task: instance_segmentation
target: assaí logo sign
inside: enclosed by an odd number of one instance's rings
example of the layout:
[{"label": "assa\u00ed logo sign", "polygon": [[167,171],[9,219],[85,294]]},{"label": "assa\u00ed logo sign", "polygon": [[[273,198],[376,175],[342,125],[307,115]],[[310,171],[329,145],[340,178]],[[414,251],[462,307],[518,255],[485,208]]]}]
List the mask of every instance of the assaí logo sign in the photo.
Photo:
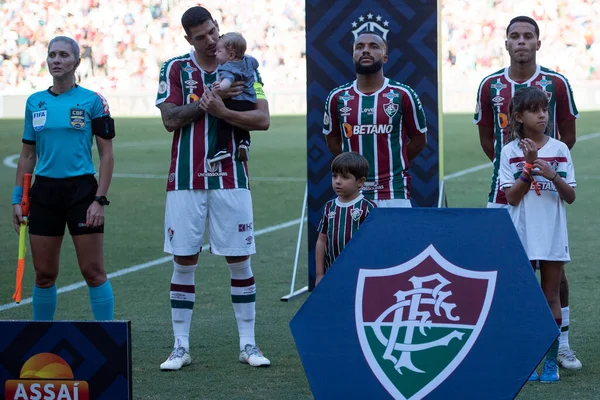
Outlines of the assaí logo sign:
[{"label": "assa\u00ed logo sign", "polygon": [[412,400],[422,399],[438,387],[461,364],[475,343],[486,321],[496,287],[496,271],[481,272],[464,269],[449,262],[431,245],[419,255],[403,264],[385,269],[360,269],[356,292],[355,319],[360,345],[366,360],[377,379],[395,399]]},{"label": "assa\u00ed logo sign", "polygon": [[84,381],[75,380],[71,368],[67,362],[60,357],[52,353],[39,353],[28,359],[24,364],[20,372],[20,379],[7,380],[5,384],[5,398],[8,400],[89,400],[89,390],[88,383]]}]

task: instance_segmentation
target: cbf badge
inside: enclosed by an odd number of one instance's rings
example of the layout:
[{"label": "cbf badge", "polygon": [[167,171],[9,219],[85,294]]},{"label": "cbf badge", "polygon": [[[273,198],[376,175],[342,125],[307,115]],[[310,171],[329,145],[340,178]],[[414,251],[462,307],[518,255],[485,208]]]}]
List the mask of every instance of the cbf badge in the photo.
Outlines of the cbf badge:
[{"label": "cbf badge", "polygon": [[[367,362],[376,378],[395,399],[417,400],[423,398],[442,383],[461,363],[476,341],[485,323],[494,295],[497,271],[482,272],[464,269],[449,262],[431,245],[419,255],[403,264],[385,269],[363,269],[359,271],[356,293],[355,316],[356,328],[361,348]],[[472,293],[467,298],[464,293]]]},{"label": "cbf badge", "polygon": [[86,126],[85,110],[83,109],[76,109],[72,108],[71,110],[70,108],[70,123],[73,128],[77,129],[81,129]]}]

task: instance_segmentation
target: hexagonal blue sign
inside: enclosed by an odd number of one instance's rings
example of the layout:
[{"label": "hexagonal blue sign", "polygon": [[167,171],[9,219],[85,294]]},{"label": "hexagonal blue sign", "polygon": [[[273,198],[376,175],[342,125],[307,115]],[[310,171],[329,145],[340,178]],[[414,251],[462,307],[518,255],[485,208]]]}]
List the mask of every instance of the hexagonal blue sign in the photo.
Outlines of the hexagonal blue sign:
[{"label": "hexagonal blue sign", "polygon": [[412,400],[423,399],[499,399],[514,398],[558,335],[559,331],[507,211],[502,209],[402,209],[380,208],[373,211],[292,320],[290,327],[311,388],[316,399],[342,398],[346,399],[385,398]]}]

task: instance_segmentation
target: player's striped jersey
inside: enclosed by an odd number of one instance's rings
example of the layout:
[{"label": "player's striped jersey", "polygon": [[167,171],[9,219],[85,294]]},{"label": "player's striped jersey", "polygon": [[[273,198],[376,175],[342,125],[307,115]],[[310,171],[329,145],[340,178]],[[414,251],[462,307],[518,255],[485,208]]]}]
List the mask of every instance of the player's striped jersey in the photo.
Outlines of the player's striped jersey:
[{"label": "player's striped jersey", "polygon": [[[542,260],[569,261],[568,238],[565,206],[553,182],[540,175],[535,175],[534,178],[538,184],[540,195],[536,193],[534,183],[531,184],[530,189],[516,206],[509,208],[509,212],[530,260]],[[566,144],[550,137],[548,142],[538,150],[538,158],[546,161],[558,175],[557,179],[564,179],[571,187],[576,187],[574,168],[570,152]],[[523,152],[519,145],[519,140],[515,140],[505,145],[501,152],[499,178],[501,190],[512,186],[521,174],[525,161]]]},{"label": "player's striped jersey", "polygon": [[92,120],[110,115],[109,107],[105,98],[100,94],[76,85],[68,91],[60,94],[53,93],[49,89],[32,94],[27,100],[26,105],[24,123],[23,142],[29,144],[35,144],[36,148],[37,161],[35,171],[35,175],[53,178],[65,178],[91,174],[95,174],[95,170],[92,155],[93,138],[92,133]]},{"label": "player's striped jersey", "polygon": [[[238,161],[235,157],[227,158],[218,163],[210,164],[206,161],[216,145],[218,125],[218,119],[207,113],[205,116],[173,132],[173,140],[171,152],[171,161],[167,185],[167,190],[183,190],[249,188],[248,168],[246,162]],[[204,71],[198,66],[193,51],[188,54],[173,58],[163,63],[160,72],[158,92],[156,102],[157,106],[165,102],[181,106],[192,102],[201,97],[204,91],[203,85],[210,87],[217,80],[217,73]],[[236,144],[232,136],[228,146],[232,154],[237,154]],[[263,86],[258,71],[255,77],[259,86]],[[257,98],[261,98],[258,91]]]},{"label": "player's striped jersey", "polygon": [[342,251],[368,215],[376,205],[361,194],[351,202],[343,203],[338,198],[328,201],[323,208],[323,214],[318,227],[318,232],[327,235],[327,244],[325,254],[325,271],[329,268]]},{"label": "player's striped jersey", "polygon": [[533,85],[545,91],[549,98],[549,116],[554,138],[559,138],[558,125],[565,121],[577,119],[579,115],[574,101],[572,91],[569,82],[563,75],[538,65],[535,73],[530,79],[524,82],[516,82],[510,79],[508,74],[509,68],[500,70],[484,78],[478,89],[476,109],[474,119],[475,124],[494,128],[494,140],[495,158],[493,163],[494,169],[488,201],[492,203],[507,204],[506,198],[503,191],[499,190],[498,175],[500,154],[503,146],[507,141],[509,131],[508,127],[509,121],[509,104],[515,92],[519,89]]},{"label": "player's striped jersey", "polygon": [[334,135],[342,137],[342,150],[356,152],[363,155],[369,162],[370,166],[367,181],[363,187],[363,192],[366,197],[376,200],[399,199],[410,199],[410,176],[408,172],[409,163],[406,146],[410,138],[427,132],[424,110],[416,93],[408,86],[386,78],[382,87],[376,93],[368,94],[360,92],[355,81],[345,84],[331,91],[326,101],[325,108],[323,134]]}]

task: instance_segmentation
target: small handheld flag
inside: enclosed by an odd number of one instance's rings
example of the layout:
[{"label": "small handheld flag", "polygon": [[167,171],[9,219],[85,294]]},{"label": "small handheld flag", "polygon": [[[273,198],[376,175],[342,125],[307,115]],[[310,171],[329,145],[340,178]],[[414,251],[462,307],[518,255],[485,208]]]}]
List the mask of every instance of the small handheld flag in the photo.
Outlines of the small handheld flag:
[{"label": "small handheld flag", "polygon": [[26,243],[27,222],[29,214],[30,203],[29,194],[29,189],[31,185],[32,174],[25,172],[23,180],[23,192],[22,199],[20,204],[22,209],[23,221],[20,227],[19,237],[18,260],[16,275],[16,287],[15,292],[12,297],[17,303],[20,303],[22,296],[22,283],[25,265]]}]

